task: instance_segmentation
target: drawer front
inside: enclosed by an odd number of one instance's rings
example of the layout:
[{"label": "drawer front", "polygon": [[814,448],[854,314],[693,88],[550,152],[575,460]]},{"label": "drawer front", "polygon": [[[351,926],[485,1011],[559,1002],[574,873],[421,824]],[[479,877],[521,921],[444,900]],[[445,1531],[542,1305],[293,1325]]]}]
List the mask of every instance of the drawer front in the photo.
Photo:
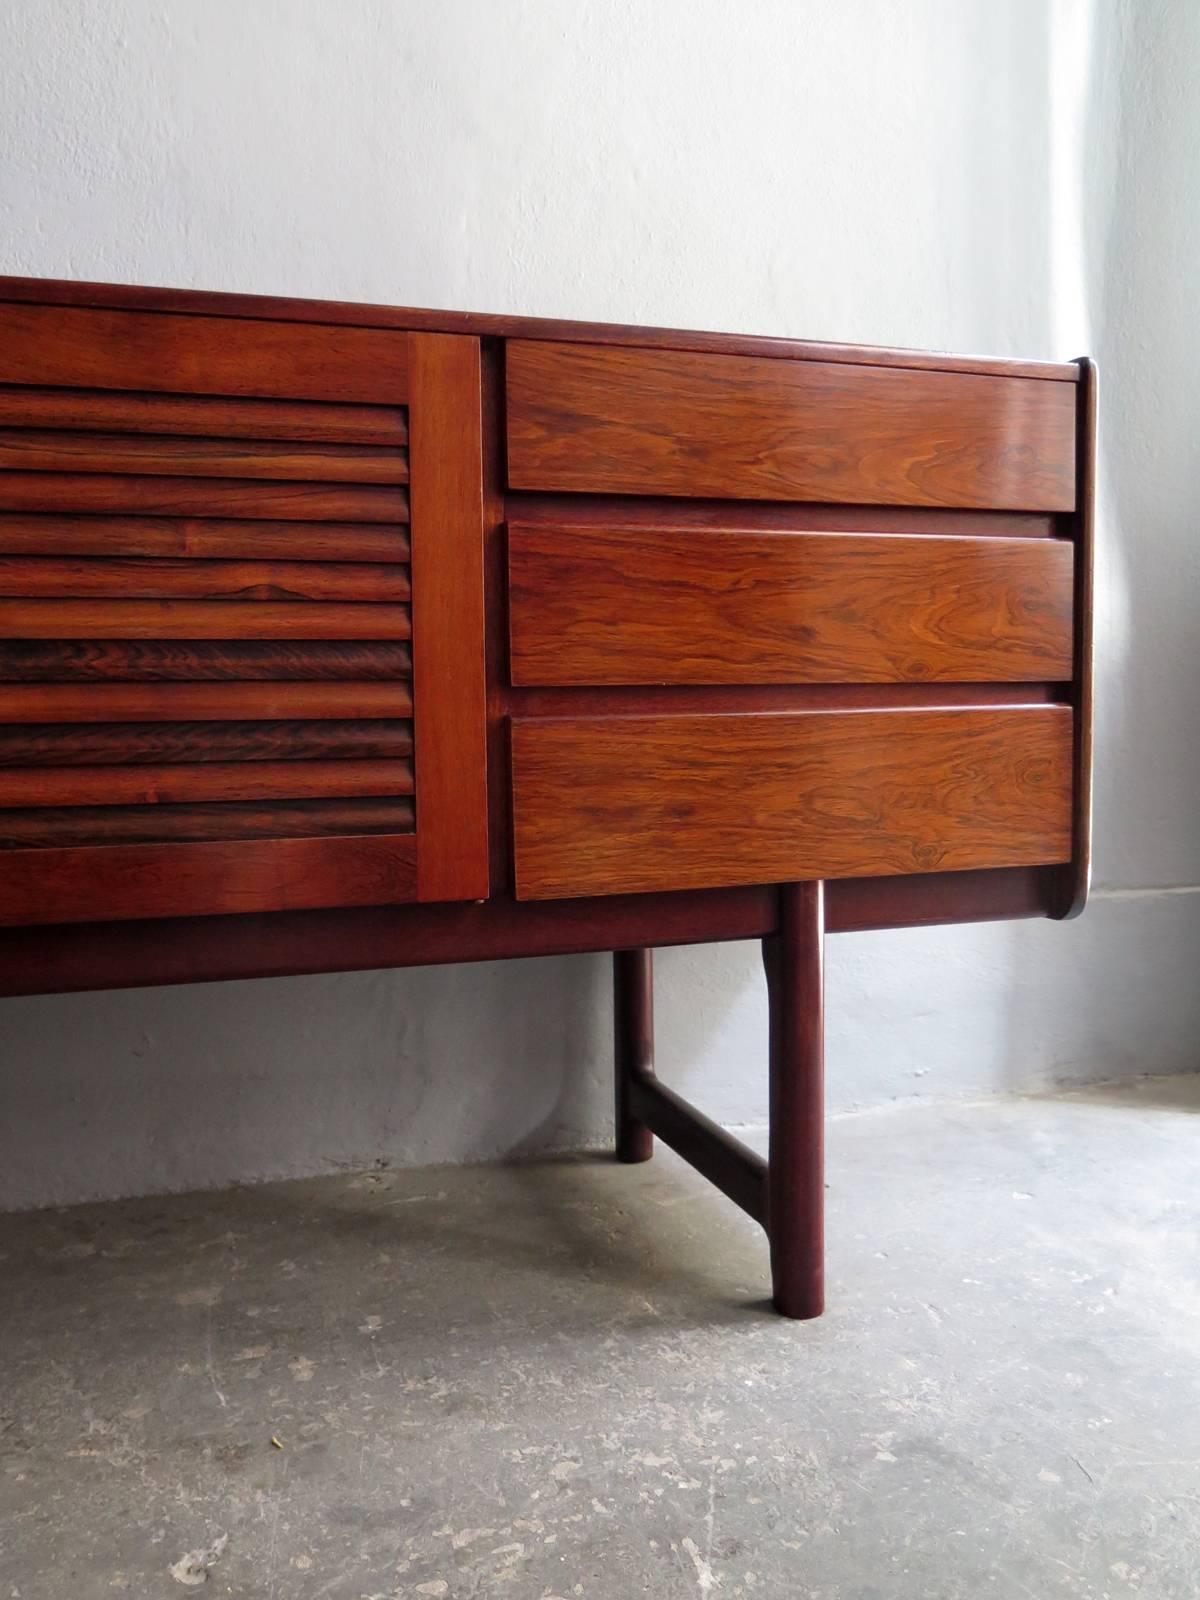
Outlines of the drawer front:
[{"label": "drawer front", "polygon": [[518,719],[512,727],[513,791],[517,895],[537,899],[824,878],[886,875],[1065,862],[1071,854],[1072,711],[1063,705],[1008,708]]},{"label": "drawer front", "polygon": [[519,489],[1067,512],[1075,506],[1075,384],[1070,381],[512,340],[506,348],[508,484]]},{"label": "drawer front", "polygon": [[1072,675],[1073,546],[1060,539],[557,527],[538,524],[509,527],[509,577],[512,679],[517,686],[1065,681]]}]

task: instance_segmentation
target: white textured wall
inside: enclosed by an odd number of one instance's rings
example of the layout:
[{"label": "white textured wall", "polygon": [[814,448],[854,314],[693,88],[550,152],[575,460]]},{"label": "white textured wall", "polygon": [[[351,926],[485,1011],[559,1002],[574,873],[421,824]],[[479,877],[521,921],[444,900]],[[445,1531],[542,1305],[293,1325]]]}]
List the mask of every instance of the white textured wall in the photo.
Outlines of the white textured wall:
[{"label": "white textured wall", "polygon": [[[0,12],[0,271],[667,324],[1050,357],[1096,352],[1105,374],[1097,896],[1082,922],[848,937],[830,942],[831,1099],[840,1107],[1197,1066],[1200,875],[1196,510],[1200,509],[1200,326],[1191,305],[1200,257],[1200,8],[1189,0],[745,0],[7,0]],[[603,1139],[609,1106],[608,970],[602,958],[0,1002],[0,1204],[34,1204],[369,1163],[453,1159]],[[761,1122],[765,1112],[765,1000],[753,946],[661,956],[659,1041],[668,1073],[729,1123]]]}]

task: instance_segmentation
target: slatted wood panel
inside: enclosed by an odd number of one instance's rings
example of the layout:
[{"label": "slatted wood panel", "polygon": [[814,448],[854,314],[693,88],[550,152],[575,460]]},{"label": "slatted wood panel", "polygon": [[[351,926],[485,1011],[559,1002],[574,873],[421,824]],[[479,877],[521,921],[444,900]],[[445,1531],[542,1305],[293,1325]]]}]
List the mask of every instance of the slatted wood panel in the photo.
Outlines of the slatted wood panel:
[{"label": "slatted wood panel", "polygon": [[[170,375],[162,318],[87,324],[82,345],[72,354],[59,323],[33,308],[0,346],[0,376],[42,380],[0,383],[0,921],[11,922],[258,909],[414,897],[416,881],[407,408],[382,397],[404,395],[407,339],[365,335],[376,371],[356,377],[335,350],[323,379],[324,330],[269,330],[262,335],[284,363],[283,375],[213,355],[194,394],[99,385]],[[231,393],[211,393],[218,373],[232,373]],[[90,386],[55,386],[85,370]],[[187,329],[164,330],[183,352]],[[120,332],[136,336],[122,354]]]},{"label": "slatted wood panel", "polygon": [[[194,436],[208,441],[225,435],[228,412],[227,399],[207,396],[133,393],[105,389],[47,388],[25,385],[0,385],[0,428],[80,430],[101,429],[107,433]],[[312,402],[299,406],[290,401],[241,399],[237,408],[237,437],[243,440],[262,439],[270,442],[312,440],[323,446],[338,444],[404,447],[408,443],[405,411],[394,406]],[[387,354],[393,368],[400,350],[393,341]]]},{"label": "slatted wood panel", "polygon": [[26,512],[117,513],[154,516],[260,518],[274,520],[395,522],[408,520],[408,494],[398,475],[396,487],[345,483],[252,481],[236,478],[210,478],[82,473],[53,477],[34,471],[12,471],[5,474],[3,506],[5,510]]},{"label": "slatted wood panel", "polygon": [[108,763],[133,764],[190,763],[213,761],[311,761],[335,759],[381,761],[411,756],[413,746],[411,721],[399,719],[311,720],[93,722],[82,724],[22,724],[0,727],[0,768],[86,767]]},{"label": "slatted wood panel", "polygon": [[0,810],[0,849],[89,845],[101,839],[108,843],[147,843],[170,840],[198,842],[211,838],[214,823],[235,827],[240,838],[272,838],[354,834],[395,833],[415,823],[412,799],[350,798],[344,801],[232,802],[157,805],[151,810],[124,806],[11,808]]},{"label": "slatted wood panel", "polygon": [[[206,762],[93,765],[71,768],[6,768],[0,789],[5,807],[102,805],[110,802],[152,807],[162,803],[349,797],[411,796],[414,792],[413,766],[407,758],[363,762],[342,758],[323,761],[210,761]],[[212,837],[229,837],[215,818]],[[146,827],[152,827],[152,816],[146,816]]]},{"label": "slatted wood panel", "polygon": [[1064,705],[1005,708],[520,719],[512,727],[514,837],[517,898],[536,899],[709,887],[745,883],[870,876],[1059,863],[1071,857],[1072,710]]},{"label": "slatted wood panel", "polygon": [[299,562],[276,560],[236,560],[125,558],[116,556],[99,561],[73,558],[0,558],[0,597],[101,596],[112,598],[198,598],[209,599],[409,602],[409,575],[403,566],[361,562]]},{"label": "slatted wood panel", "polygon": [[1072,678],[1072,544],[1066,540],[653,528],[580,528],[515,524],[508,527],[512,679],[518,685],[1057,682]]},{"label": "slatted wood panel", "polygon": [[106,638],[167,640],[242,639],[408,639],[412,628],[407,606],[361,608],[357,605],[323,604],[303,605],[249,602],[232,605],[226,602],[141,600],[88,601],[65,597],[58,599],[0,600],[0,639]]},{"label": "slatted wood panel", "polygon": [[56,515],[0,513],[0,556],[177,557],[326,562],[406,562],[410,555],[408,530],[404,523],[302,522],[255,519],[158,518],[151,516]]},{"label": "slatted wood panel", "polygon": [[[231,719],[332,718],[410,718],[413,710],[411,689],[405,681],[349,681],[345,683],[294,681],[277,685],[268,681],[223,683],[187,682],[97,682],[63,683],[0,682],[0,723],[178,722]],[[406,659],[397,662],[397,677],[403,678]]]},{"label": "slatted wood panel", "polygon": [[266,440],[177,438],[169,435],[124,435],[117,433],[0,428],[0,468],[28,472],[110,473],[278,480],[305,480],[357,484],[393,484],[408,477],[398,448]]},{"label": "slatted wood panel", "polygon": [[[81,683],[95,680],[144,683],[215,680],[282,681],[399,680],[406,683],[411,676],[411,651],[408,644],[388,641],[205,640],[115,639],[0,639],[0,683]],[[337,705],[358,700],[342,689]],[[285,698],[296,691],[278,690]]]}]

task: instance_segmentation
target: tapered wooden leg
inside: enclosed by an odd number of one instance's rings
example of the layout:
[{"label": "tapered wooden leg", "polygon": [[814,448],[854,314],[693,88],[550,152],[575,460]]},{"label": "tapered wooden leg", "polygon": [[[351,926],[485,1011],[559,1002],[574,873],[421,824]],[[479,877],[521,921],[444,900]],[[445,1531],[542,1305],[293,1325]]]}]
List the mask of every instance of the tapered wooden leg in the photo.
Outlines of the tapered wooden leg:
[{"label": "tapered wooden leg", "polygon": [[819,881],[782,886],[779,932],[764,940],[763,951],[768,983],[770,1042],[770,1118],[766,1221],[769,1239],[775,1307],[785,1316],[802,1319],[820,1316],[824,1305],[824,1239],[823,886]]},{"label": "tapered wooden leg", "polygon": [[614,952],[615,1092],[616,1128],[616,1155],[623,1162],[641,1162],[649,1159],[653,1151],[653,1133],[634,1116],[631,1104],[631,1089],[635,1079],[653,1076],[653,970],[651,950],[640,948]]}]

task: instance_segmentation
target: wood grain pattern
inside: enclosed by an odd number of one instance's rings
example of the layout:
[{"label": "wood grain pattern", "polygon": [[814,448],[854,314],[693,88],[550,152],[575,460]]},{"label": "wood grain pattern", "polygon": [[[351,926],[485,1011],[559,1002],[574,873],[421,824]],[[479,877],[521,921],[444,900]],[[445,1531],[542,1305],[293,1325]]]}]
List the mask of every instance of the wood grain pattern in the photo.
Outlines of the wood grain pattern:
[{"label": "wood grain pattern", "polygon": [[29,472],[129,474],[334,482],[361,484],[402,484],[408,481],[407,452],[399,449],[293,441],[202,439],[171,435],[128,435],[0,427],[0,469]]},{"label": "wood grain pattern", "polygon": [[339,523],[101,515],[0,514],[0,556],[121,557],[405,563],[409,556],[408,529],[402,524]]},{"label": "wood grain pattern", "polygon": [[0,511],[114,513],[215,518],[264,518],[269,520],[399,522],[410,520],[407,488],[313,482],[262,482],[224,478],[195,479],[96,473],[59,474],[9,471],[0,474]]},{"label": "wood grain pattern", "polygon": [[[0,728],[0,921],[37,923],[408,901],[417,892],[409,603],[406,381],[408,341],[403,335],[250,323],[0,308],[0,466],[0,675],[4,723]],[[360,700],[346,717],[337,710],[357,688]],[[405,715],[370,715],[399,701]]]},{"label": "wood grain pattern", "polygon": [[409,834],[195,843],[171,843],[8,851],[0,865],[0,923],[30,925],[173,915],[198,916],[318,907],[401,903],[415,897],[416,837]]},{"label": "wood grain pattern", "polygon": [[86,600],[0,599],[0,639],[216,639],[389,640],[408,639],[411,631],[409,607],[403,604],[366,606],[353,603],[319,603],[158,600]]},{"label": "wood grain pattern", "polygon": [[508,483],[525,489],[1061,511],[1074,507],[1075,386],[1031,379],[852,367],[835,364],[515,341],[507,349]]},{"label": "wood grain pattern", "polygon": [[214,395],[398,404],[405,400],[407,340],[393,331],[213,318],[10,303],[0,305],[0,383]]},{"label": "wood grain pattern", "polygon": [[308,837],[368,833],[402,833],[414,830],[414,807],[410,798],[283,801],[268,803],[73,807],[0,810],[0,849],[56,848],[74,845],[257,838]]},{"label": "wood grain pattern", "polygon": [[1067,541],[805,533],[706,532],[509,525],[509,556],[512,682],[556,685],[1068,680],[1072,671],[1072,545]]},{"label": "wood grain pattern", "polygon": [[404,565],[342,562],[232,561],[198,559],[29,557],[0,557],[0,597],[209,598],[213,599],[399,602],[410,599],[409,573]]},{"label": "wood grain pattern", "polygon": [[[368,808],[393,806],[405,822],[392,832],[407,833],[414,815],[411,762],[405,759],[377,763],[348,760],[195,763],[202,769],[226,768],[218,794],[163,803],[163,791],[147,793],[124,805],[111,799],[111,785],[127,779],[154,781],[156,767],[167,790],[191,769],[178,763],[123,768],[107,761],[98,767],[1,770],[0,777],[93,785],[94,800],[81,804],[77,794],[61,806],[39,811],[43,798],[23,807],[4,802],[12,820],[5,852],[15,859],[45,853],[54,878],[103,876],[104,887],[87,916],[130,915],[161,919],[155,923],[105,924],[105,931],[42,928],[7,938],[0,987],[22,979],[42,988],[58,979],[119,981],[140,968],[142,981],[178,981],[182,977],[302,970],[307,961],[327,966],[456,959],[523,953],[757,934],[775,925],[774,891],[754,888],[516,905],[450,905],[393,909],[267,911],[288,893],[296,872],[327,882],[335,870],[320,848],[332,841],[299,835],[297,842],[315,853],[290,861],[278,888],[265,888],[270,869],[261,851],[274,849],[270,827],[324,830],[341,806],[352,824],[355,806],[366,831]],[[403,424],[409,328],[465,334],[526,332],[527,338],[557,344],[578,334],[596,349],[618,349],[622,330],[571,328],[434,313],[373,312],[359,308],[260,302],[126,290],[98,291],[66,284],[57,291],[69,305],[111,296],[102,316],[136,319],[90,325],[96,333],[38,341],[25,329],[13,339],[0,339],[0,382],[38,384],[33,411],[13,412],[17,390],[0,388],[0,424],[65,434],[100,429],[148,437],[177,436],[215,442],[230,439],[403,449],[393,429]],[[200,722],[406,720],[412,703],[404,680],[412,657],[406,639],[334,639],[116,638],[110,637],[0,639],[0,717],[67,729],[75,724]],[[147,469],[123,480],[115,473],[8,472],[0,497],[0,557],[69,561],[71,557],[241,563],[379,563],[396,568],[408,558],[403,529],[409,511],[404,485],[252,480],[239,471],[211,479],[202,465],[183,480]],[[745,500],[731,509],[722,488],[704,496],[670,487],[659,498],[640,501],[636,514],[665,528],[694,517],[693,526],[730,527],[736,519],[816,532],[909,533],[927,537],[1039,537],[1067,531],[1057,509],[990,508],[995,500],[964,510],[924,512],[921,500],[872,510],[848,502],[830,507]],[[1047,909],[1047,885],[1065,876],[1058,868],[1034,866],[836,881],[829,885],[830,926],[875,926],[960,916],[1036,914]],[[1046,404],[1057,406],[1056,392],[1079,377],[1075,369],[831,347],[796,346],[783,341],[741,341],[708,335],[676,337],[656,330],[636,342],[644,347],[669,345],[743,360],[787,356],[782,365],[840,366],[848,380],[881,373],[905,382],[915,374],[939,381],[949,377],[1031,381],[1046,390]],[[140,810],[150,826],[179,829],[155,848],[172,851],[193,841],[189,828],[263,828],[267,832],[235,836],[250,853],[239,857],[208,856],[209,894],[226,896],[231,915],[214,914],[204,905],[176,916],[164,854],[143,872],[135,856],[125,856],[129,870],[119,868],[114,857],[148,843],[124,832]],[[515,700],[501,684],[494,690],[493,713],[507,706],[539,714],[574,695],[579,709],[599,710],[607,693],[614,697],[610,710],[633,711],[639,692],[662,696],[659,714],[675,720],[668,694],[741,695],[747,710],[755,697],[797,691],[768,682],[757,688],[643,689],[639,686],[517,691]],[[573,486],[556,496],[525,496],[537,509],[520,513],[528,521],[549,514],[563,526],[574,517],[612,524],[615,497],[588,499]],[[841,712],[851,703],[846,695],[907,695],[916,715],[917,696],[937,693],[934,680],[875,685],[816,682],[803,688],[808,695],[833,695]],[[215,599],[212,591],[143,595],[123,593],[90,597],[95,606],[162,600],[236,608],[268,601]],[[248,392],[229,386],[205,388],[205,376],[223,361],[236,378],[242,356],[236,345],[245,330],[250,362],[261,369],[247,378]],[[272,768],[287,788],[274,796],[228,799],[229,785],[249,769],[269,784]],[[339,329],[378,338],[386,326],[389,345],[373,344],[374,371],[341,376],[348,367],[368,359],[363,345],[354,352],[339,342]],[[29,362],[63,362],[60,374],[39,379],[26,371],[15,377],[3,364],[13,350]],[[329,787],[316,787],[311,800],[295,799],[297,780],[319,784],[372,782],[371,790],[346,788],[344,799],[328,798]],[[5,317],[14,307],[61,313],[35,303],[46,287],[22,301],[21,286],[0,285]],[[357,603],[346,594],[290,588],[304,597],[298,608]],[[1021,461],[1009,455],[987,485],[989,495],[1005,472],[1014,480],[1037,462],[1036,454]],[[78,696],[114,692],[135,697],[80,714]],[[358,710],[357,690],[407,697],[400,709],[383,704]],[[6,697],[31,691],[69,694],[38,708]],[[987,682],[953,689],[954,703],[976,696],[1002,692]],[[992,773],[981,756],[977,772],[962,775],[959,787],[965,795],[976,780],[984,788]],[[507,793],[496,801],[497,851],[506,845]],[[37,829],[39,815],[75,832],[56,843]],[[969,450],[952,467],[960,479],[985,472]],[[1017,715],[1071,717],[1068,707],[1026,705]],[[148,690],[167,695],[161,711],[141,711],[136,697]],[[938,438],[936,464],[921,463],[914,471],[944,473],[948,440]],[[14,602],[88,600],[47,589],[41,596],[12,595]],[[410,832],[404,845],[415,894],[418,850]],[[379,785],[398,768],[407,793],[380,792]],[[109,845],[88,847],[87,826],[108,828]],[[263,896],[257,913],[237,898],[247,884]],[[350,399],[348,391],[362,384],[378,388],[379,399]],[[1027,424],[1026,389],[1019,385],[1013,417]],[[179,354],[203,368],[198,382],[182,371]],[[37,875],[47,868],[23,866],[32,903]],[[498,597],[504,593],[499,560],[488,569]],[[81,348],[92,375],[67,367]],[[1024,694],[1050,697],[1046,679],[1029,685]],[[979,801],[980,827],[987,823],[992,790]],[[60,439],[44,448],[66,450],[78,466],[81,457]],[[206,575],[224,584],[239,581],[231,570]],[[103,397],[74,387],[86,383],[106,385]],[[271,328],[268,344],[252,348],[263,324]],[[353,711],[338,702],[343,691],[357,696]],[[135,384],[125,382],[140,362],[144,376]],[[117,388],[108,388],[113,364],[119,368]],[[436,712],[437,696],[417,699]],[[294,704],[288,697],[293,688],[305,698]],[[374,813],[379,826],[388,826],[388,815]],[[143,911],[127,910],[140,894]],[[695,697],[688,704],[694,712],[705,702]],[[453,664],[447,655],[442,667],[449,677]],[[326,322],[321,328],[301,326],[316,319]],[[503,622],[503,608],[493,607],[496,622]],[[270,339],[293,340],[289,350]],[[419,606],[416,649],[421,654]],[[151,373],[169,374],[160,386]],[[147,313],[152,302],[166,315]],[[742,808],[750,808],[743,783]],[[455,415],[448,401],[442,417]],[[51,524],[56,538],[44,543]],[[204,573],[185,582],[206,582]]]},{"label": "wood grain pattern", "polygon": [[405,410],[399,406],[218,398],[75,388],[44,388],[0,385],[0,427],[100,430],[119,433],[192,435],[212,439],[253,438],[276,441],[295,440],[402,448],[408,443]]},{"label": "wood grain pattern", "polygon": [[78,683],[109,682],[150,683],[243,680],[254,682],[329,682],[343,680],[381,681],[407,678],[411,672],[411,652],[407,643],[379,640],[366,641],[98,639],[24,639],[0,640],[0,683]]},{"label": "wood grain pattern", "polygon": [[484,660],[483,489],[481,364],[478,340],[444,335],[414,335],[410,345],[412,497],[413,670],[419,819],[418,898],[423,901],[484,898],[489,891],[485,667]]},{"label": "wood grain pattern", "polygon": [[0,768],[152,764],[187,762],[353,760],[380,761],[412,754],[412,723],[406,719],[377,719],[272,721],[257,720],[179,721],[12,724],[0,727]]},{"label": "wood grain pattern", "polygon": [[408,760],[368,761],[338,760],[298,762],[217,762],[154,766],[107,766],[43,769],[11,768],[0,771],[0,807],[146,805],[203,801],[283,800],[325,798],[408,796],[414,793],[412,765]]},{"label": "wood grain pattern", "polygon": [[0,276],[0,301],[181,313],[207,317],[240,318],[462,334],[489,338],[536,339],[741,354],[906,368],[1023,376],[1074,383],[1079,373],[1073,364],[822,342],[767,336],[578,321],[294,298],[6,276]]},{"label": "wood grain pattern", "polygon": [[782,881],[1052,863],[1070,855],[1072,714],[1065,706],[1026,706],[1017,708],[575,719],[515,721],[512,728],[514,829],[517,895],[522,899],[713,886],[752,881]]},{"label": "wood grain pattern", "polygon": [[101,682],[0,684],[0,723],[70,723],[124,721],[287,720],[299,719],[410,718],[413,698],[406,682],[348,681],[340,682],[169,682],[137,683]]}]

